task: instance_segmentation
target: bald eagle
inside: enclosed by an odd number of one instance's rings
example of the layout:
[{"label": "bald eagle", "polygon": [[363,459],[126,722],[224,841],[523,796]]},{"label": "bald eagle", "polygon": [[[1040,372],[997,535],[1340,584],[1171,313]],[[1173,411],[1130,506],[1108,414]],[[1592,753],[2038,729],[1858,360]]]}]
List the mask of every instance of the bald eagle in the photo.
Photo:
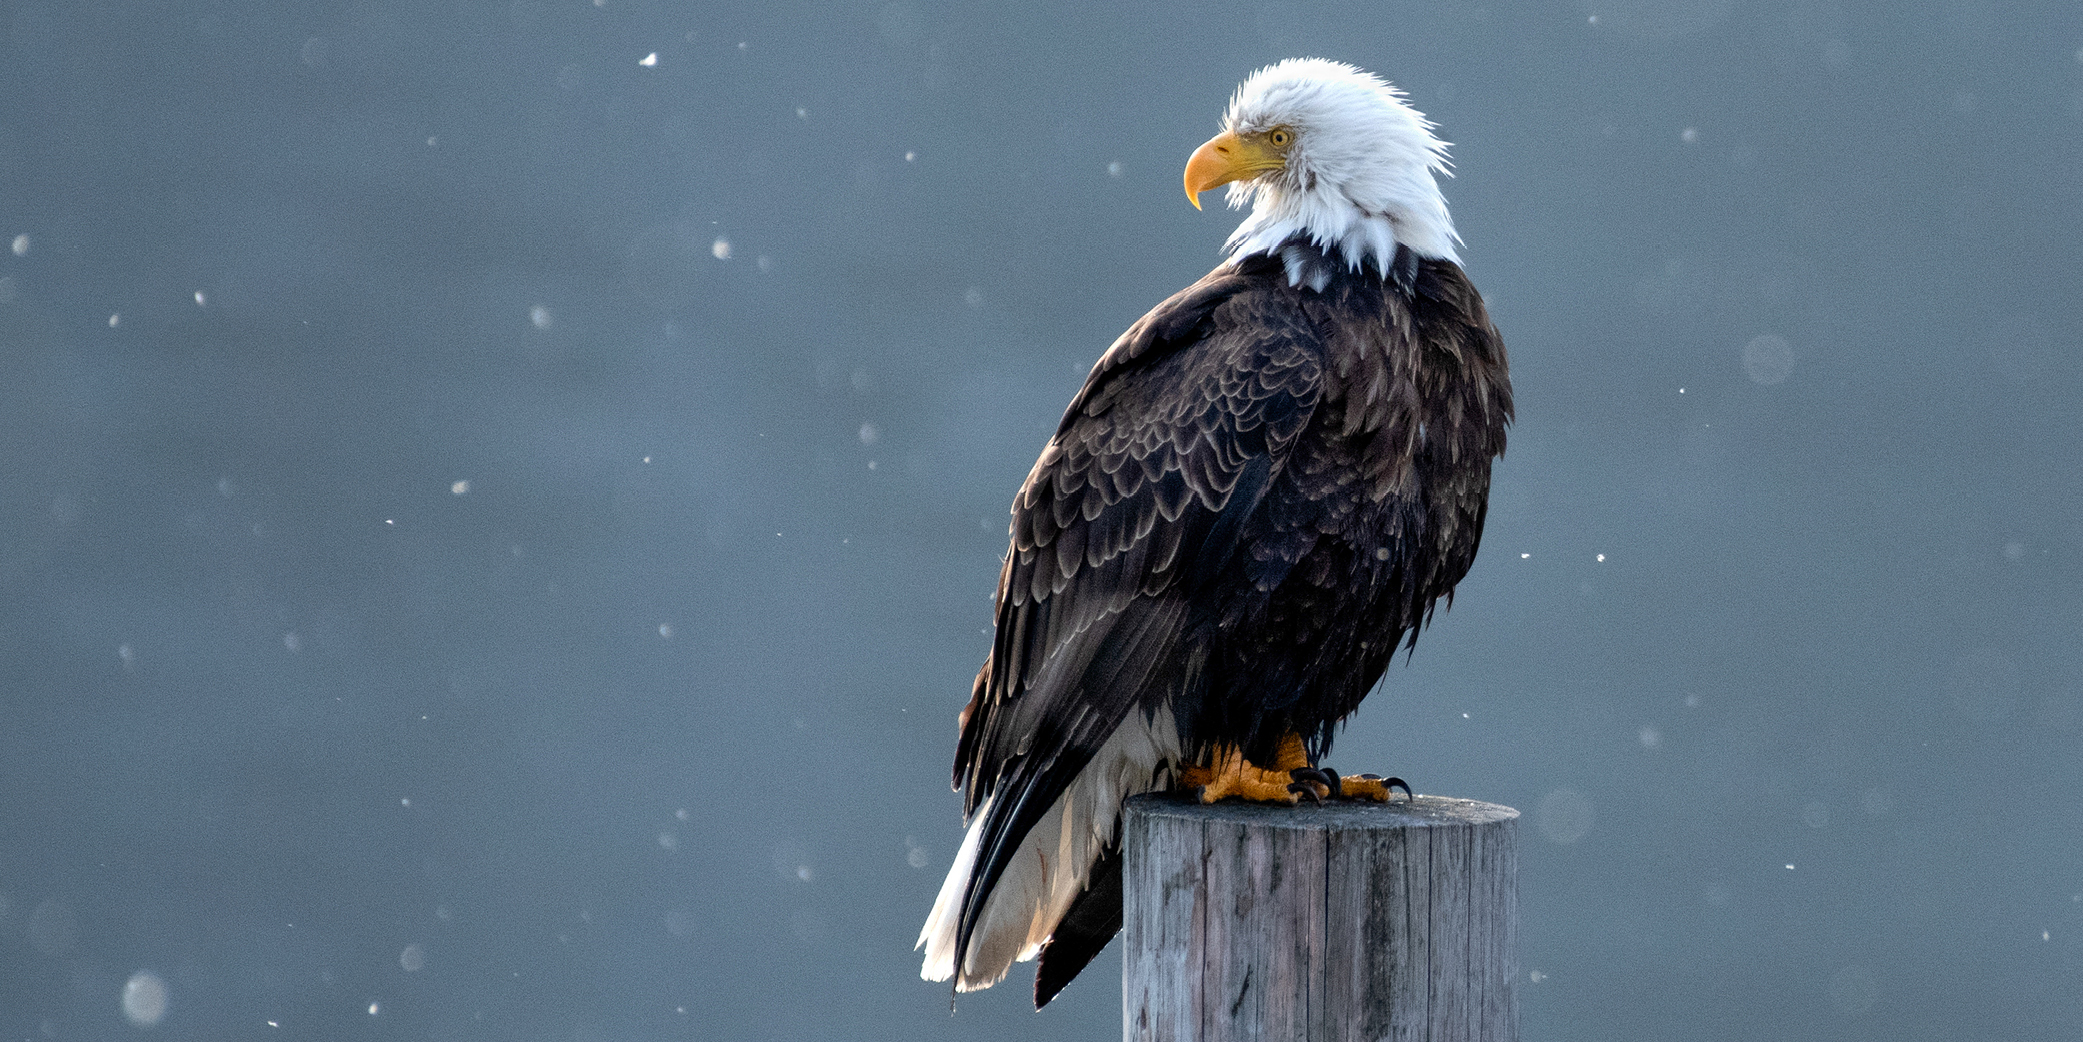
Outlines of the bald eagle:
[{"label": "bald eagle", "polygon": [[1308,58],[1281,62],[1251,74],[1228,104],[1222,132],[1193,153],[1184,173],[1188,197],[1227,183],[1231,208],[1251,207],[1215,270],[1144,315],[1101,356],[1013,501],[1010,548],[997,585],[995,638],[961,719],[952,780],[965,797],[967,834],[921,934],[923,977],[970,991],[997,983],[1015,961],[1039,958],[1034,1003],[1044,1006],[1122,927],[1119,813],[1127,796],[1184,783],[1218,796],[1291,802],[1303,795],[1389,796],[1372,774],[1342,779],[1316,769],[1334,733],[1471,567],[1484,524],[1492,460],[1503,452],[1512,406],[1504,345],[1456,257],[1457,236],[1435,178],[1446,171],[1446,146],[1393,86],[1350,65]]}]

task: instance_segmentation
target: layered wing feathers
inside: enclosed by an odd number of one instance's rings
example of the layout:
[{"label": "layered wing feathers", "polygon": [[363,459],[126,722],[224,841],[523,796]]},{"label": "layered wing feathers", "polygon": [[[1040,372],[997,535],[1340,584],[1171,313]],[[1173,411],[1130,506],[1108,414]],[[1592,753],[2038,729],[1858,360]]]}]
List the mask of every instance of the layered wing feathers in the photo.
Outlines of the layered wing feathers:
[{"label": "layered wing feathers", "polygon": [[[1096,625],[1111,625],[1138,602],[1171,591],[1187,574],[1214,574],[1199,566],[1233,553],[1236,524],[1217,521],[1249,513],[1306,425],[1322,393],[1322,353],[1314,333],[1253,298],[1252,283],[1219,271],[1166,302],[1129,330],[1099,362],[1013,502],[1010,546],[998,587],[996,639],[966,710],[954,777],[970,811],[990,796],[1021,742],[1036,738],[1031,725],[1087,709],[1120,720],[1119,693],[1065,688],[1059,656],[1074,635]],[[1229,545],[1209,545],[1210,535],[1232,533]],[[1235,503],[1240,485],[1249,483],[1250,503]]]},{"label": "layered wing feathers", "polygon": [[1153,712],[1182,679],[1176,661],[1193,618],[1192,583],[1216,574],[1238,547],[1238,537],[1313,414],[1322,390],[1322,346],[1293,308],[1267,307],[1267,283],[1220,270],[1145,315],[1099,361],[1013,502],[1010,549],[999,579],[995,640],[964,713],[953,778],[971,815],[988,801],[979,856],[964,899],[957,965],[985,901],[1020,841],[1131,711]]}]

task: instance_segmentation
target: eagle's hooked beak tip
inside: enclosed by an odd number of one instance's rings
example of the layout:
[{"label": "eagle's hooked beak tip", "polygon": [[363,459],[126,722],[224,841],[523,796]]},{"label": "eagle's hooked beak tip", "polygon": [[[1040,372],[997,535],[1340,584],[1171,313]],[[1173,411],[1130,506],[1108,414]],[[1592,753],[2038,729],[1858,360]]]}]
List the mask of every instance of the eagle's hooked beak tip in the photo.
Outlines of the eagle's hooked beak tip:
[{"label": "eagle's hooked beak tip", "polygon": [[1184,172],[1184,188],[1197,211],[1200,207],[1198,193],[1236,181],[1250,179],[1282,165],[1283,157],[1266,149],[1254,139],[1249,142],[1228,130],[1202,145],[1191,155]]}]

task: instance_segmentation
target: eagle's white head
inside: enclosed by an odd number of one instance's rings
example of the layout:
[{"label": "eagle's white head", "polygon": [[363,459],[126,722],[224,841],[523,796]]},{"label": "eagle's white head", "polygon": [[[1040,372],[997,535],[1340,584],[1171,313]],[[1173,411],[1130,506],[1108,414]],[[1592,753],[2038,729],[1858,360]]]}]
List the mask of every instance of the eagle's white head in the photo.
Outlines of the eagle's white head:
[{"label": "eagle's white head", "polygon": [[1273,252],[1294,235],[1303,235],[1356,270],[1371,261],[1380,273],[1389,274],[1399,242],[1420,257],[1459,261],[1454,247],[1459,241],[1435,176],[1448,173],[1447,145],[1432,135],[1433,126],[1390,84],[1353,66],[1321,59],[1290,59],[1254,72],[1237,90],[1224,116],[1224,131],[1195,152],[1185,171],[1185,188],[1198,207],[1198,193],[1227,183],[1229,206],[1252,211],[1226,242],[1232,257]]}]

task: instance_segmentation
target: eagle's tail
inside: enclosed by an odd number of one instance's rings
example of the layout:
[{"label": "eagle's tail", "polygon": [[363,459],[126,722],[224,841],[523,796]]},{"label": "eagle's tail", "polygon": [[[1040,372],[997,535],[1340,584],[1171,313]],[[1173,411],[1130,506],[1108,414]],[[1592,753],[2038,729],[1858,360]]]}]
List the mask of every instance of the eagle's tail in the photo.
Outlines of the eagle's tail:
[{"label": "eagle's tail", "polygon": [[1014,962],[1035,959],[1092,878],[1093,867],[1103,854],[1116,849],[1122,801],[1165,784],[1169,770],[1180,761],[1179,736],[1169,708],[1161,706],[1154,716],[1132,711],[1021,842],[995,886],[975,899],[983,903],[959,973],[954,962],[965,897],[978,863],[993,800],[1013,794],[1000,792],[976,808],[964,841],[915,946],[925,949],[921,977],[934,981],[954,979],[957,992],[980,990],[1001,981]]}]

